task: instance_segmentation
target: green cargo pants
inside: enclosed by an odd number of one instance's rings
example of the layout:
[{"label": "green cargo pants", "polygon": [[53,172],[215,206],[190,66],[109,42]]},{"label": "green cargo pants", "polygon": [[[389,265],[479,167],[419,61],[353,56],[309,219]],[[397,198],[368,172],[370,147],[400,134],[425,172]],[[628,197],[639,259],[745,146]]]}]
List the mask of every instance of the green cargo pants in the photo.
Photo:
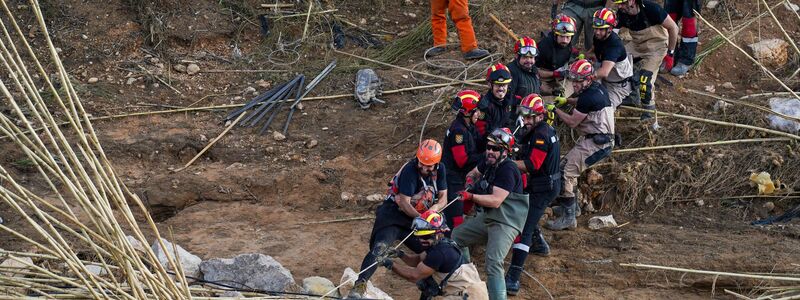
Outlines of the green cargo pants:
[{"label": "green cargo pants", "polygon": [[469,247],[475,245],[486,244],[486,252],[485,263],[487,275],[487,288],[490,299],[506,299],[506,292],[503,261],[511,248],[515,237],[520,234],[520,231],[511,226],[492,221],[486,219],[486,213],[479,213],[476,217],[468,219],[454,230],[452,235],[453,239],[462,249],[463,258],[468,262],[470,261]]}]

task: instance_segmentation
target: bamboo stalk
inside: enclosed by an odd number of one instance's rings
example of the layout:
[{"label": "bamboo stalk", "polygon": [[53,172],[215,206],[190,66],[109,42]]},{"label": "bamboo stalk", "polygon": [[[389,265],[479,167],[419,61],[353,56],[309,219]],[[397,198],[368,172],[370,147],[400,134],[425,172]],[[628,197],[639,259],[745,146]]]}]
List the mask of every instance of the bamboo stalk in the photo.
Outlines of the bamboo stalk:
[{"label": "bamboo stalk", "polygon": [[285,73],[290,72],[289,70],[269,69],[243,69],[235,70],[215,69],[212,69],[208,70],[201,70],[200,73]]},{"label": "bamboo stalk", "polygon": [[[791,93],[787,92],[767,92],[765,93],[760,93],[748,95],[743,96],[739,98],[739,100],[743,100],[753,98],[765,96],[776,96],[791,95]],[[799,93],[797,92],[796,92],[794,93]]]},{"label": "bamboo stalk", "polygon": [[687,273],[724,276],[745,278],[765,280],[776,281],[783,281],[800,282],[800,277],[771,276],[757,275],[737,273],[711,271],[680,268],[661,266],[656,265],[632,263],[621,263],[620,266],[626,267],[641,268],[654,269],[672,271]]},{"label": "bamboo stalk", "polygon": [[742,53],[750,60],[757,65],[773,79],[777,82],[793,96],[798,99],[800,99],[800,96],[779,79],[768,69],[759,62],[740,47],[734,43],[720,31],[702,16],[699,12],[695,11],[696,17],[705,23],[712,29],[720,35],[723,39]]},{"label": "bamboo stalk", "polygon": [[403,67],[379,61],[347,52],[340,51],[336,49],[331,49],[337,53],[342,54],[377,64],[402,70],[418,74],[436,78],[446,80],[451,83],[456,83],[477,86],[482,87],[485,85],[478,84],[465,80],[454,79],[443,76],[432,74]]},{"label": "bamboo stalk", "polygon": [[624,106],[620,106],[620,108],[642,112],[649,112],[654,113],[660,115],[665,115],[678,118],[702,122],[719,125],[753,130],[759,131],[782,136],[790,138],[796,140],[800,140],[800,136],[784,132],[748,125],[743,124],[719,121],[684,115],[660,111],[643,109],[639,108]]},{"label": "bamboo stalk", "polygon": [[290,3],[275,3],[273,4],[260,4],[260,7],[263,8],[271,8],[275,9],[280,8],[285,8],[294,7],[294,4]]},{"label": "bamboo stalk", "polygon": [[741,105],[753,108],[772,114],[779,116],[785,119],[790,120],[800,121],[800,118],[793,116],[788,115],[778,112],[766,107],[754,104],[736,100],[728,99],[712,94],[692,89],[686,89],[690,92],[699,95],[710,97],[714,99],[732,103]]},{"label": "bamboo stalk", "polygon": [[247,114],[242,113],[232,122],[215,138],[207,145],[195,156],[181,168],[173,170],[173,172],[179,172],[187,168],[193,163],[209,149],[224,136]]},{"label": "bamboo stalk", "polygon": [[305,40],[307,36],[307,34],[311,12],[313,5],[313,3],[314,1],[309,0],[307,13],[306,14],[306,18],[303,32],[302,39]]}]

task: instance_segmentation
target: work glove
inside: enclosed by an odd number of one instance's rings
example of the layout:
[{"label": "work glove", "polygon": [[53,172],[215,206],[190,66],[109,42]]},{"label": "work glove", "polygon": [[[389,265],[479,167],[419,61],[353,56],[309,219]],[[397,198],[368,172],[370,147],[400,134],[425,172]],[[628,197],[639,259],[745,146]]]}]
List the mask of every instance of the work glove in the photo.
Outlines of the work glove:
[{"label": "work glove", "polygon": [[554,98],[554,105],[559,108],[562,107],[567,104],[567,98],[562,96],[560,96]]},{"label": "work glove", "polygon": [[403,258],[405,255],[404,251],[397,249],[392,248],[387,250],[386,255],[387,258]]},{"label": "work glove", "polygon": [[565,78],[569,71],[568,68],[568,66],[564,66],[554,71],[553,72],[553,76],[554,78],[559,80]]},{"label": "work glove", "polygon": [[466,179],[465,186],[465,190],[471,190],[474,188],[475,184],[475,180],[473,177],[467,176]]},{"label": "work glove", "polygon": [[458,193],[461,198],[461,201],[471,201],[473,198],[473,193],[468,192],[465,190]]},{"label": "work glove", "polygon": [[673,54],[668,53],[664,58],[661,67],[661,71],[664,72],[670,72],[674,65],[674,58]]},{"label": "work glove", "polygon": [[391,270],[393,266],[393,262],[391,258],[385,257],[386,258],[382,258],[382,260],[378,261],[378,265],[382,266],[388,269],[389,270]]},{"label": "work glove", "polygon": [[585,59],[585,57],[586,59],[585,54],[582,53],[577,56],[578,60]]}]

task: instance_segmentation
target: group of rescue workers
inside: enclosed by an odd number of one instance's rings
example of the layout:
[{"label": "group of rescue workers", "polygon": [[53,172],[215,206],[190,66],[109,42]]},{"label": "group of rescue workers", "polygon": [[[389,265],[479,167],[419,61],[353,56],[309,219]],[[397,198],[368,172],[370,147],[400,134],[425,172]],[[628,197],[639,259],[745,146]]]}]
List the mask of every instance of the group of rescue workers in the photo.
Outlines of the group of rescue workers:
[{"label": "group of rescue workers", "polygon": [[[550,32],[543,34],[538,43],[529,37],[520,38],[514,45],[515,59],[507,65],[498,63],[488,68],[486,75],[488,90],[483,95],[473,90],[461,90],[454,98],[452,105],[457,115],[445,135],[443,145],[432,139],[421,141],[414,158],[405,163],[391,180],[387,198],[377,209],[368,252],[362,261],[360,274],[349,297],[362,298],[368,280],[380,265],[416,284],[422,292],[421,299],[440,297],[455,299],[504,299],[519,292],[521,275],[528,253],[548,257],[550,248],[539,227],[539,221],[552,203],[555,219],[546,221],[545,227],[552,230],[575,229],[580,208],[576,196],[578,178],[584,170],[609,156],[616,143],[614,113],[618,105],[639,105],[648,110],[655,110],[653,85],[659,70],[679,75],[685,74],[693,63],[697,40],[693,10],[700,9],[696,0],[666,0],[666,9],[650,0],[608,0],[618,6],[618,13],[605,7],[605,0],[568,0],[551,24]],[[462,51],[469,60],[489,53],[477,47],[465,0],[431,0],[435,55],[445,51],[446,32],[444,10],[449,9],[462,41]],[[559,138],[553,125],[556,121],[574,129],[581,135],[562,159]],[[482,281],[470,257],[469,247],[485,246],[486,283]],[[584,31],[586,59],[575,46],[581,27]],[[682,18],[683,38],[676,54],[678,27],[674,20]],[[625,44],[616,31],[626,27],[633,39]],[[402,241],[414,254],[394,249],[396,241]],[[510,250],[513,254],[507,272],[502,263]],[[641,115],[642,120],[652,118],[650,112]],[[553,100],[546,103],[543,96]]]}]

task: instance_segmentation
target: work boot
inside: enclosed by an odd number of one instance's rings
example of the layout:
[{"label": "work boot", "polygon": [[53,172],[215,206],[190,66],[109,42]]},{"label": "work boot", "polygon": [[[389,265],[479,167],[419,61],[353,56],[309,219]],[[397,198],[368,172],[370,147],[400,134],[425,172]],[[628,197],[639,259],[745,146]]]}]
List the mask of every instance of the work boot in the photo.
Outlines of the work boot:
[{"label": "work boot", "polygon": [[685,76],[688,72],[690,70],[691,66],[679,62],[674,66],[670,72],[672,75],[680,77]]},{"label": "work boot", "polygon": [[[513,280],[507,276],[506,275],[505,281],[507,294],[511,296],[516,296],[518,293],[520,289],[520,281],[518,280]],[[515,266],[510,267],[514,269]]]},{"label": "work boot", "polygon": [[622,100],[621,105],[620,103],[621,106],[638,107],[641,105],[639,97],[638,92],[632,92]]},{"label": "work boot", "polygon": [[484,58],[490,54],[489,51],[480,48],[476,48],[474,49],[469,51],[465,53],[464,54],[464,59],[468,60],[472,60]]},{"label": "work boot", "polygon": [[366,281],[357,280],[354,284],[353,288],[351,289],[346,298],[347,299],[361,299],[365,297],[366,287],[367,289]]},{"label": "work boot", "polygon": [[507,299],[507,292],[505,284],[505,278],[497,276],[487,276],[486,283],[489,299]]},{"label": "work boot", "polygon": [[[551,209],[553,212],[553,216],[557,218],[563,216],[565,208],[562,204],[557,206],[551,207]],[[575,205],[576,216],[578,217],[582,215],[582,211],[579,205]]]},{"label": "work boot", "polygon": [[434,57],[442,54],[446,52],[446,47],[444,46],[435,46],[428,50],[427,50],[425,55],[428,57]]},{"label": "work boot", "polygon": [[[640,120],[647,120],[653,118],[653,113],[649,112],[643,112],[641,115]],[[654,104],[649,104],[641,106],[644,109],[651,110],[655,110],[656,108]]]},{"label": "work boot", "polygon": [[533,234],[533,238],[529,253],[540,256],[545,257],[549,256],[550,248],[543,235],[539,229],[536,229]]},{"label": "work boot", "polygon": [[572,230],[577,227],[576,212],[576,202],[573,197],[570,203],[565,203],[563,209],[563,215],[554,220],[548,220],[545,224],[545,228],[552,230]]}]

